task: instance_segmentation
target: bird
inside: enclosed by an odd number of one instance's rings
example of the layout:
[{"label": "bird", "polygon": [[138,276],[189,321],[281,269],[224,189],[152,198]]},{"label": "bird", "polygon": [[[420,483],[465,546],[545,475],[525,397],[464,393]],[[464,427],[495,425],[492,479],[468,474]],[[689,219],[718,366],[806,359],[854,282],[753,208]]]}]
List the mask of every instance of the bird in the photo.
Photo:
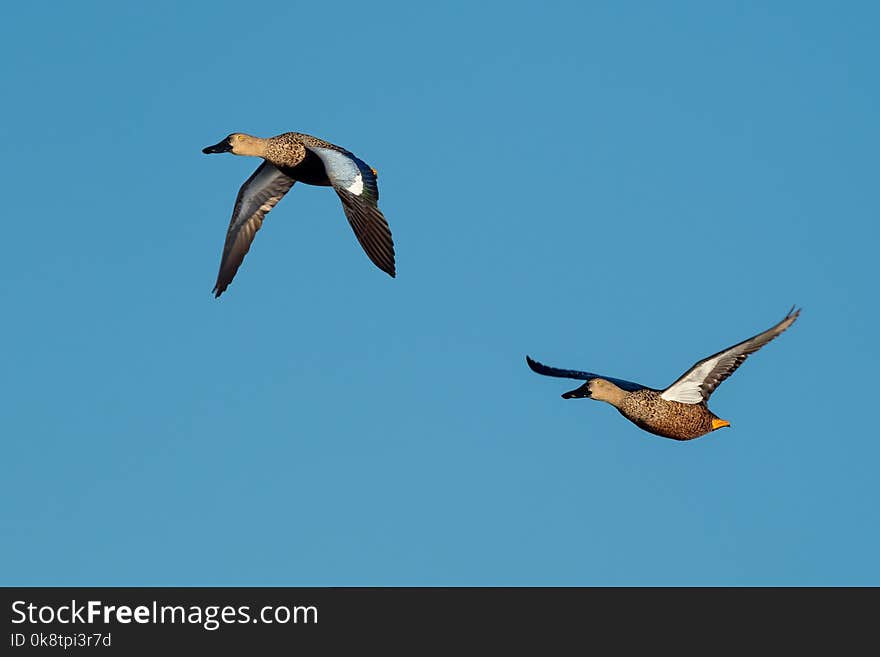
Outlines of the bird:
[{"label": "bird", "polygon": [[213,292],[216,298],[224,292],[232,281],[266,216],[285,195],[297,181],[310,185],[332,187],[339,197],[345,214],[361,246],[373,263],[392,278],[396,276],[394,244],[388,223],[377,204],[379,196],[376,171],[348,150],[314,136],[296,132],[288,132],[273,137],[262,138],[243,133],[232,133],[216,144],[202,149],[204,154],[225,153],[263,158],[263,162],[245,182],[238,193],[227,232],[218,274]]},{"label": "bird", "polygon": [[772,327],[750,338],[697,362],[668,387],[660,390],[629,381],[587,372],[549,367],[526,356],[527,365],[538,374],[586,381],[582,386],[561,395],[564,399],[587,398],[610,403],[626,418],[647,432],[680,441],[695,439],[721,428],[730,427],[730,422],[722,419],[709,410],[707,403],[713,391],[739,367],[748,357],[785,331],[796,321],[801,311],[792,307],[783,319]]}]

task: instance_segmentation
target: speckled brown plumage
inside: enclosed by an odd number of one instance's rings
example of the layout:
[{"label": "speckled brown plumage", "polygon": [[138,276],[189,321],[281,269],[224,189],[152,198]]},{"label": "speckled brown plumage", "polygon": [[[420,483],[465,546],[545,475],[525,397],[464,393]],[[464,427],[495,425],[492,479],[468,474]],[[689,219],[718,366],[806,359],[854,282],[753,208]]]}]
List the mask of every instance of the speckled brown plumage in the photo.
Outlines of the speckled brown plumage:
[{"label": "speckled brown plumage", "polygon": [[730,426],[728,422],[719,418],[708,409],[707,402],[713,391],[743,363],[747,357],[771,341],[792,325],[801,312],[792,308],[781,321],[768,329],[746,340],[699,361],[664,390],[653,389],[634,382],[581,371],[550,367],[526,357],[527,363],[532,370],[542,375],[583,380],[587,382],[576,389],[562,394],[563,398],[589,398],[610,403],[626,418],[644,430],[657,435],[677,440],[691,440],[723,427]]},{"label": "speckled brown plumage", "polygon": [[643,389],[635,392],[626,393],[616,409],[625,417],[641,428],[654,434],[677,440],[688,440],[702,436],[713,430],[712,419],[719,419],[702,404],[685,404],[678,402],[663,400],[658,391]]}]

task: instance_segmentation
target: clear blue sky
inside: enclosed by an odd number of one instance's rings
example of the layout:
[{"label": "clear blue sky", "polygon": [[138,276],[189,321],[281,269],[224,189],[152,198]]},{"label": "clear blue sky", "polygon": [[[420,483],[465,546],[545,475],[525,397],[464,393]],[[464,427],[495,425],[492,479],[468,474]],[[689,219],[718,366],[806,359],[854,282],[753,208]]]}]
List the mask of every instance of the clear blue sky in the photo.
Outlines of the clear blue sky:
[{"label": "clear blue sky", "polygon": [[[879,11],[874,3],[533,3],[283,3],[99,3],[3,5],[0,51],[5,244],[0,289],[2,360],[0,375],[2,583],[22,585],[389,585],[880,584],[878,511],[877,306]],[[347,147],[380,171],[381,201],[397,245],[398,279],[386,277],[362,253],[331,190],[299,185],[271,213],[230,289],[217,301],[211,294],[233,199],[257,160],[200,153],[232,130],[266,136],[294,130],[313,134]],[[753,357],[715,392],[711,407],[733,427],[681,444],[641,432],[605,404],[559,398],[572,383],[533,375],[523,356],[663,387],[695,361],[776,323],[794,302],[805,309],[792,329]]]}]

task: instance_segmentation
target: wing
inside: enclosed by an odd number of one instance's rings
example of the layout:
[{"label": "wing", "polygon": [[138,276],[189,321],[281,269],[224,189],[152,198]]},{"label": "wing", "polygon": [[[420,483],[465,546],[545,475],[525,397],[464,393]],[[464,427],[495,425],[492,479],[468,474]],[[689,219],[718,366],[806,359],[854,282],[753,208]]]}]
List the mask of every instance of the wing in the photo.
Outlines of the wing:
[{"label": "wing", "polygon": [[690,404],[697,404],[707,401],[714,390],[740,366],[750,354],[755,352],[786,330],[798,318],[800,311],[792,308],[782,320],[769,329],[742,342],[700,361],[660,394],[663,399]]},{"label": "wing", "polygon": [[238,194],[228,229],[217,280],[214,289],[215,297],[219,297],[232,281],[266,215],[292,187],[295,180],[282,172],[269,162],[263,162],[241,187]]},{"label": "wing", "polygon": [[644,389],[650,389],[646,386],[633,382],[588,372],[555,368],[540,363],[526,356],[527,365],[535,372],[547,376],[583,380],[587,381],[598,378],[603,379],[615,384],[622,389],[631,392]]},{"label": "wing", "polygon": [[373,263],[391,276],[395,276],[395,256],[393,242],[389,226],[381,211],[377,207],[379,194],[375,172],[365,163],[350,153],[327,148],[307,147],[322,160],[329,179],[340,198],[347,218],[360,244]]}]

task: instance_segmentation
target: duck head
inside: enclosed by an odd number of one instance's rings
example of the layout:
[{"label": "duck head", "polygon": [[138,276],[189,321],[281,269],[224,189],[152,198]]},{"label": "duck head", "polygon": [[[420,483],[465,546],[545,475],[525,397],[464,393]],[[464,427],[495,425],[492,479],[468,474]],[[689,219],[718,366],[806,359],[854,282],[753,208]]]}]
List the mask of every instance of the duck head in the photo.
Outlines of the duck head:
[{"label": "duck head", "polygon": [[623,398],[627,393],[616,385],[604,379],[599,378],[595,378],[588,381],[577,389],[565,393],[561,396],[566,399],[577,398],[589,398],[600,401],[604,401],[616,406]]},{"label": "duck head", "polygon": [[211,146],[206,147],[201,151],[206,154],[223,153],[229,152],[238,155],[263,157],[265,153],[265,144],[263,139],[242,133],[232,133],[216,144]]}]

